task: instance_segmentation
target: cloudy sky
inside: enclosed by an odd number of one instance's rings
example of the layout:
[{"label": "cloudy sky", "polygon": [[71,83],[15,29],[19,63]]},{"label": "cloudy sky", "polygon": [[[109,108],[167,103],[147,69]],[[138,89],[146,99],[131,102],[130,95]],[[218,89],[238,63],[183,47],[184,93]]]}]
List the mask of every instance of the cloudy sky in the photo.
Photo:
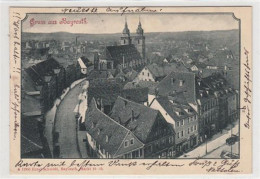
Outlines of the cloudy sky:
[{"label": "cloudy sky", "polygon": [[[128,25],[131,32],[135,32],[140,18],[145,32],[166,32],[189,31],[202,31],[219,30],[223,30],[238,29],[238,21],[234,20],[231,14],[148,14],[139,14],[141,15],[134,14],[130,14],[121,16],[120,14],[53,14],[30,14],[27,19],[23,23],[23,32],[57,32],[64,31],[62,32],[81,33],[97,34],[112,33],[121,33],[124,26],[125,18],[127,18]],[[75,24],[71,26],[71,24],[60,24],[60,22],[64,17],[67,21],[80,20],[86,18],[87,24]],[[49,20],[58,22],[56,25],[48,24]],[[45,21],[45,24],[35,24],[36,21],[39,22]],[[33,26],[30,25],[32,22]],[[34,18],[34,24],[33,21]]]}]

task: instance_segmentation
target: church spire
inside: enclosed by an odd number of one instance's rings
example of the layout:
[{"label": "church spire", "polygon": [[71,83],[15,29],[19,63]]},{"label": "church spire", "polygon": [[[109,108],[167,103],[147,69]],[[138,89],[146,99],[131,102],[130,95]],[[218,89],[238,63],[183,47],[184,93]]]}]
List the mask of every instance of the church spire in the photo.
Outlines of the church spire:
[{"label": "church spire", "polygon": [[123,35],[131,36],[130,35],[130,30],[128,28],[127,19],[125,15],[125,26],[123,30]]},{"label": "church spire", "polygon": [[139,35],[143,35],[144,29],[143,31],[140,19],[140,15],[139,17],[139,22],[138,27],[136,31],[137,34]]}]

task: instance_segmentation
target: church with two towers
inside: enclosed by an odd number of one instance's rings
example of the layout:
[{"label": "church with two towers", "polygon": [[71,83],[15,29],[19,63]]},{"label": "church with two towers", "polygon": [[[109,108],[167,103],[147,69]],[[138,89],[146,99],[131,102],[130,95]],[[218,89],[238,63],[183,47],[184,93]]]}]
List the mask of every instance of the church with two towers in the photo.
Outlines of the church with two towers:
[{"label": "church with two towers", "polygon": [[[137,27],[136,32],[133,36],[131,33],[128,27],[127,21],[125,21],[125,25],[122,34],[120,38],[120,45],[111,46],[107,46],[105,49],[105,56],[107,64],[105,66],[113,68],[119,68],[123,69],[128,68],[136,69],[140,68],[146,64],[145,49],[145,40],[144,31],[141,23],[139,18],[139,23]],[[100,67],[100,61],[97,57],[94,61],[94,67],[95,65],[97,70],[102,70]]]}]

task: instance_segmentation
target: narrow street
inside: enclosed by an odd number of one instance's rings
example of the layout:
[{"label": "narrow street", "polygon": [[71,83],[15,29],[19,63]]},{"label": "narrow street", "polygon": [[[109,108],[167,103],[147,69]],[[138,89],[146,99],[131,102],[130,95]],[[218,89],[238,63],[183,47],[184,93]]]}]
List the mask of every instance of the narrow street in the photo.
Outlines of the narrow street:
[{"label": "narrow street", "polygon": [[[220,158],[220,153],[224,150],[230,151],[230,149],[231,147],[226,145],[226,139],[231,136],[231,125],[230,125],[225,129],[224,129],[222,133],[218,133],[216,134],[210,139],[191,151],[179,157],[180,158]],[[232,133],[237,135],[238,133],[238,121],[236,121],[236,123],[233,128],[232,131]],[[233,150],[234,152],[238,152],[238,142],[234,145],[233,146]]]},{"label": "narrow street", "polygon": [[74,111],[75,107],[79,102],[78,96],[82,91],[82,87],[85,81],[83,81],[77,85],[69,91],[62,101],[57,110],[56,117],[55,131],[59,133],[58,141],[60,148],[60,158],[81,158],[80,153],[77,147],[77,143],[76,128],[77,125]]}]

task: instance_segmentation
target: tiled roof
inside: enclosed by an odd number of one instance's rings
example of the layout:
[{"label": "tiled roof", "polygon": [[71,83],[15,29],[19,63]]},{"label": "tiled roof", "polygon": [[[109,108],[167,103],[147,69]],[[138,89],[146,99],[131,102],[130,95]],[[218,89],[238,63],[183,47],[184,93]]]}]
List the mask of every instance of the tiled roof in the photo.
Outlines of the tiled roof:
[{"label": "tiled roof", "polygon": [[136,102],[143,102],[141,103],[148,101],[148,88],[143,88],[123,89],[124,84],[120,81],[114,80],[106,80],[108,81],[103,81],[99,83],[96,82],[92,83],[91,81],[88,90],[89,99],[88,97],[88,102],[89,104],[93,97],[96,99],[101,98],[104,105],[112,105],[116,100],[118,96],[122,96],[128,99],[130,99]]},{"label": "tiled roof", "polygon": [[223,95],[227,95],[235,93],[235,92],[228,81],[219,73],[214,73],[216,74],[212,74],[212,75],[202,79],[203,83],[202,87],[201,85],[200,88],[202,90],[209,89],[210,93],[213,95],[212,93],[217,92],[220,96]]},{"label": "tiled roof", "polygon": [[[173,98],[169,97],[160,97],[156,99],[159,103],[165,110],[174,120],[178,121],[184,118],[195,115],[197,113],[186,103],[179,103],[171,99]],[[189,113],[187,112],[183,109],[189,109],[192,111]],[[180,112],[181,114],[180,116],[177,112]]]},{"label": "tiled roof", "polygon": [[43,77],[46,75],[54,75],[54,69],[60,69],[61,67],[59,63],[55,60],[53,59],[49,59],[44,61],[43,61],[32,66],[24,70],[27,72],[27,73],[31,78],[37,85],[42,85],[44,81]]},{"label": "tiled roof", "polygon": [[[195,74],[190,72],[172,72],[161,81],[160,82],[157,86],[158,95],[165,96],[174,95],[172,94],[183,92],[184,95],[187,101],[187,102],[196,103],[196,89],[195,78]],[[182,83],[182,86],[179,84]]]},{"label": "tiled roof", "polygon": [[89,94],[88,101],[89,104],[92,99],[93,98],[97,99],[101,98],[104,105],[110,105],[114,103],[118,95],[120,94],[122,87],[123,84],[119,82],[113,80],[109,81],[101,81],[99,84],[98,81],[94,82],[95,83],[90,82],[88,89],[88,96]]},{"label": "tiled roof", "polygon": [[156,86],[157,88],[158,82],[148,81],[140,81],[138,82],[129,82],[125,84],[124,89],[142,88],[148,88],[148,93],[150,94],[154,94],[155,90]]},{"label": "tiled roof", "polygon": [[187,72],[188,72],[188,68],[187,70],[184,66],[180,65],[179,65],[172,63],[165,65],[158,65],[154,63],[147,66],[147,67],[151,73],[152,73],[155,78],[165,77],[166,76],[172,72],[180,71]]},{"label": "tiled roof", "polygon": [[113,77],[112,73],[108,71],[102,71],[92,70],[89,74],[87,78],[89,80],[102,79],[106,79],[112,77]]},{"label": "tiled roof", "polygon": [[34,143],[30,140],[22,135],[21,138],[21,153],[22,155],[27,153],[34,152],[38,151],[42,149],[42,146],[40,146]]},{"label": "tiled roof", "polygon": [[43,146],[43,145],[39,130],[39,122],[37,119],[33,118],[25,118],[23,117],[21,121],[21,133],[23,142],[20,144],[22,144],[21,149],[21,153],[25,153],[30,152],[41,149]]},{"label": "tiled roof", "polygon": [[[33,91],[37,91],[36,86],[35,81],[38,81],[39,84],[42,84],[43,82],[43,80],[42,79],[32,71],[31,75],[33,76],[32,77],[24,70],[22,70],[22,90],[28,91],[29,92]],[[33,74],[34,74],[36,75],[32,75]],[[35,79],[34,77],[35,77],[36,77]],[[33,81],[33,77],[34,79]]]},{"label": "tiled roof", "polygon": [[234,61],[232,52],[229,50],[220,50],[216,51],[213,57],[213,58],[210,59],[207,63],[207,65],[219,66],[219,67],[227,65],[230,66],[233,62],[231,61]]},{"label": "tiled roof", "polygon": [[24,115],[32,114],[37,115],[41,115],[41,110],[40,99],[37,99],[37,97],[28,95],[26,94],[24,94],[22,100],[21,99],[22,103],[22,108],[21,108],[23,116]]},{"label": "tiled roof", "polygon": [[75,60],[74,57],[70,56],[66,56],[64,55],[62,56],[55,56],[53,57],[62,67],[66,69],[67,67],[75,64]]},{"label": "tiled roof", "polygon": [[125,76],[126,77],[128,81],[133,81],[136,77],[138,74],[139,73],[134,70],[130,70],[132,71],[127,72]]},{"label": "tiled roof", "polygon": [[85,66],[88,67],[92,65],[92,64],[88,58],[83,56],[78,59],[79,61],[81,59]]},{"label": "tiled roof", "polygon": [[148,100],[148,88],[134,88],[132,89],[123,89],[120,95],[121,96],[130,100],[133,101],[141,103],[142,102],[147,102]]},{"label": "tiled roof", "polygon": [[[86,117],[85,124],[87,132],[91,135],[91,137],[95,139],[95,140],[98,147],[100,144],[101,149],[105,149],[108,153],[112,155],[112,156],[116,154],[116,153],[120,147],[126,136],[130,131],[128,129],[121,125],[99,110],[96,105],[95,99],[93,99],[86,113]],[[106,141],[107,136],[108,137],[108,141]]]},{"label": "tiled roof", "polygon": [[143,105],[128,100],[121,97],[118,97],[115,103],[111,112],[111,118],[112,118],[135,134],[135,135],[141,142],[146,143],[147,140],[151,130],[159,112],[159,111],[153,109]]},{"label": "tiled roof", "polygon": [[141,58],[140,54],[136,48],[133,44],[129,45],[125,45],[115,46],[110,46],[106,47],[107,51],[107,53],[106,55],[108,59],[110,59],[114,60],[118,63],[122,63],[123,61],[123,57],[125,62],[129,62],[133,60],[140,60]]}]

